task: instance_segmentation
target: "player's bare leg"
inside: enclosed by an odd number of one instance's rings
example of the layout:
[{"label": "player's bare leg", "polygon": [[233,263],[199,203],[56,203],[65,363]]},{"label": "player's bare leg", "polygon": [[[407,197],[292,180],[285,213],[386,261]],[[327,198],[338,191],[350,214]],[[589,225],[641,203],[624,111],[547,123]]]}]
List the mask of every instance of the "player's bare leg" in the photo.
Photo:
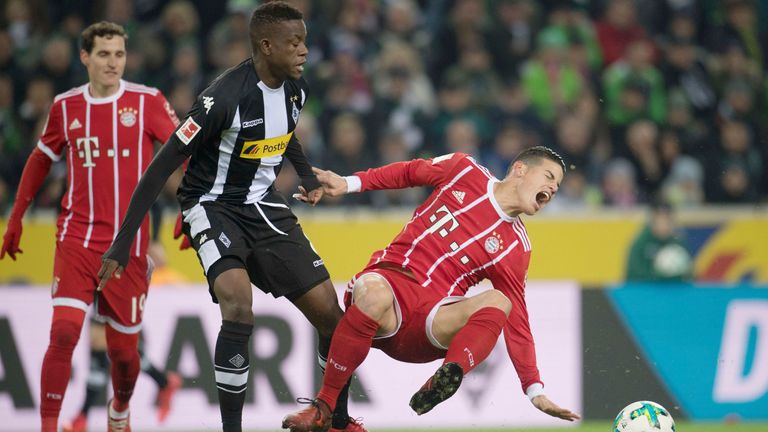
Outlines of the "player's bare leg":
[{"label": "player's bare leg", "polygon": [[326,415],[325,406],[333,410],[339,394],[356,369],[363,361],[370,350],[374,335],[391,333],[397,327],[397,317],[394,310],[394,294],[388,282],[383,278],[375,274],[367,274],[358,279],[353,292],[353,302],[339,323],[334,334],[328,358],[328,367],[324,375],[323,385],[317,397],[310,407],[296,413],[288,415],[283,421],[282,427],[295,432],[327,431],[331,425],[331,419]]},{"label": "player's bare leg", "polygon": [[464,375],[468,373],[488,356],[494,347],[512,306],[508,298],[498,291],[491,290],[452,304],[441,306],[436,313],[431,329],[433,336],[447,351],[443,364],[436,372],[412,397],[409,404],[414,411],[420,415],[427,412],[456,393],[462,381]]},{"label": "player's bare leg", "polygon": [[[252,290],[248,274],[244,268],[230,268],[217,276],[214,282],[214,292],[218,300],[222,317],[222,324],[215,347],[214,364],[223,431],[228,432],[242,432],[242,414],[248,380],[249,366],[249,353],[248,344],[253,329]],[[227,262],[225,258],[215,264]]]}]

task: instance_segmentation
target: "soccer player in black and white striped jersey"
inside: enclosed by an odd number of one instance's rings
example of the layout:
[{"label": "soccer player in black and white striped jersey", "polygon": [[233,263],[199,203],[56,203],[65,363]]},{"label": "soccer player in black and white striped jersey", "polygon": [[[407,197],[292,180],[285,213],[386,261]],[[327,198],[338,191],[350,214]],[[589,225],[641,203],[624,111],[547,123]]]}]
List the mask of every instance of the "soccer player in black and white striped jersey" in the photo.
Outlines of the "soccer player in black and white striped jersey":
[{"label": "soccer player in black and white striped jersey", "polygon": [[[119,277],[127,263],[129,249],[139,224],[171,173],[189,157],[189,164],[178,193],[183,215],[183,231],[191,241],[205,272],[213,300],[221,306],[222,322],[214,353],[215,371],[224,432],[241,431],[242,412],[248,379],[248,343],[253,327],[251,283],[276,297],[284,296],[294,304],[316,328],[320,337],[319,357],[322,364],[327,355],[331,335],[342,315],[334,289],[322,260],[314,250],[283,197],[275,188],[274,183],[286,156],[301,178],[300,192],[309,203],[316,204],[322,196],[322,190],[294,134],[299,115],[307,100],[308,87],[302,75],[307,56],[306,29],[301,12],[285,2],[264,3],[254,11],[249,25],[253,56],[219,76],[199,96],[187,116],[149,167],[136,189],[118,235],[104,256],[99,275],[102,288],[113,273]],[[364,431],[363,427],[346,413],[346,391],[340,396],[331,430]]]}]

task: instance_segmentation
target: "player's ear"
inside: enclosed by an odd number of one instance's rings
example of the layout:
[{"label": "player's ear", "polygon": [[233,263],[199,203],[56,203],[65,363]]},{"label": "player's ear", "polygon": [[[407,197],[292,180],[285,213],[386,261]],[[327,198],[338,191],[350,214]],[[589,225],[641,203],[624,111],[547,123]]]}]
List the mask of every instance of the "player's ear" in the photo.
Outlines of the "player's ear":
[{"label": "player's ear", "polygon": [[259,44],[258,45],[261,52],[263,54],[267,56],[271,55],[272,51],[272,45],[269,39],[264,38],[259,40]]},{"label": "player's ear", "polygon": [[90,57],[89,53],[85,50],[81,49],[79,53],[79,57],[82,64],[87,68],[89,59]]},{"label": "player's ear", "polygon": [[519,160],[514,162],[513,167],[513,172],[516,176],[520,177],[524,175],[527,171],[528,167],[525,163]]}]

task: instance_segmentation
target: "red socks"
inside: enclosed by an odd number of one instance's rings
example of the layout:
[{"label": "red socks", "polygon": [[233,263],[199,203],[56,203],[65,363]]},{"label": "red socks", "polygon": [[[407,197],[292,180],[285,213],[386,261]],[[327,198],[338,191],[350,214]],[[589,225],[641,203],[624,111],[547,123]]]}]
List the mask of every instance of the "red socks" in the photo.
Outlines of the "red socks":
[{"label": "red socks", "polygon": [[58,419],[62,403],[71,372],[71,362],[73,351],[79,339],[83,321],[85,316],[84,311],[70,307],[58,306],[53,308],[53,317],[51,327],[49,344],[43,362],[41,374],[41,398],[40,413],[42,421],[41,432],[56,432]]},{"label": "red socks", "polygon": [[132,334],[125,334],[114,330],[111,326],[107,325],[106,330],[108,353],[111,363],[111,376],[114,393],[113,406],[114,410],[122,412],[128,409],[128,403],[132,395],[140,369],[140,357],[138,353],[138,333]]},{"label": "red socks", "polygon": [[332,339],[324,376],[322,387],[317,397],[327,403],[333,412],[339,394],[359,365],[363,362],[371,348],[372,340],[379,327],[379,323],[361,311],[356,305],[352,305],[347,310],[336,328]]},{"label": "red socks", "polygon": [[[336,328],[332,340],[322,387],[317,397],[327,403],[332,411],[335,407],[336,401],[341,390],[357,368],[366,358],[379,325],[376,321],[361,311],[356,305],[352,305],[346,312]],[[492,307],[485,307],[474,313],[463,328],[457,333],[449,347],[444,363],[453,362],[458,363],[466,374],[488,357],[495,345],[507,319],[506,315],[502,310]]]},{"label": "red socks", "polygon": [[447,352],[444,363],[454,362],[459,364],[466,374],[486,359],[493,349],[507,319],[505,313],[500,309],[492,307],[484,307],[473,314],[465,325],[454,337]]}]

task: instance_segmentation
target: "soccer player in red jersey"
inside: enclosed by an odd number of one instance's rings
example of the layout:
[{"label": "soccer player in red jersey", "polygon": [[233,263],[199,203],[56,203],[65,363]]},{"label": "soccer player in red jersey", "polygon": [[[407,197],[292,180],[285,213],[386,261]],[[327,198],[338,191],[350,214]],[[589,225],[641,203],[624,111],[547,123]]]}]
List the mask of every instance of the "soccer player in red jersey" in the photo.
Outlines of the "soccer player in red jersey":
[{"label": "soccer player in red jersey", "polygon": [[15,260],[20,248],[23,216],[54,162],[64,157],[67,162],[67,189],[61,204],[62,210],[58,218],[52,290],[53,313],[49,344],[42,365],[40,410],[43,432],[56,432],[62,402],[71,372],[71,357],[79,337],[88,306],[95,301],[98,313],[107,321],[106,333],[114,397],[109,407],[108,431],[129,431],[129,403],[139,371],[138,337],[148,288],[146,255],[149,238],[149,224],[146,218],[131,249],[131,266],[122,278],[110,282],[110,289],[97,293],[98,280],[96,276],[100,266],[102,253],[107,250],[116,234],[132,193],[153,156],[155,142],[165,142],[178,125],[178,119],[163,95],[156,89],[121,80],[126,63],[125,30],[117,24],[101,21],[82,31],[80,58],[88,71],[89,83],[56,96],[39,142],[26,163],[0,251],[0,259],[7,254]]},{"label": "soccer player in red jersey", "polygon": [[[416,414],[424,414],[457,391],[464,376],[489,355],[503,329],[508,353],[522,384],[522,389],[538,409],[552,416],[571,421],[578,419],[578,415],[551,402],[545,394],[537,366],[534,342],[530,329],[524,293],[532,246],[520,214],[534,215],[555,196],[565,172],[565,165],[561,157],[549,148],[539,146],[524,150],[513,162],[505,178],[500,181],[467,155],[456,153],[430,159],[394,163],[343,178],[330,171],[315,170],[326,194],[336,196],[352,192],[431,185],[435,190],[415,211],[412,218],[387,248],[374,253],[367,267],[353,278],[345,296],[346,312],[334,333],[321,390],[308,408],[285,417],[282,427],[294,431],[325,431],[339,390],[374,347],[401,361],[421,363],[443,358],[445,362],[409,401]],[[466,298],[468,288],[488,278],[495,288]]]}]

